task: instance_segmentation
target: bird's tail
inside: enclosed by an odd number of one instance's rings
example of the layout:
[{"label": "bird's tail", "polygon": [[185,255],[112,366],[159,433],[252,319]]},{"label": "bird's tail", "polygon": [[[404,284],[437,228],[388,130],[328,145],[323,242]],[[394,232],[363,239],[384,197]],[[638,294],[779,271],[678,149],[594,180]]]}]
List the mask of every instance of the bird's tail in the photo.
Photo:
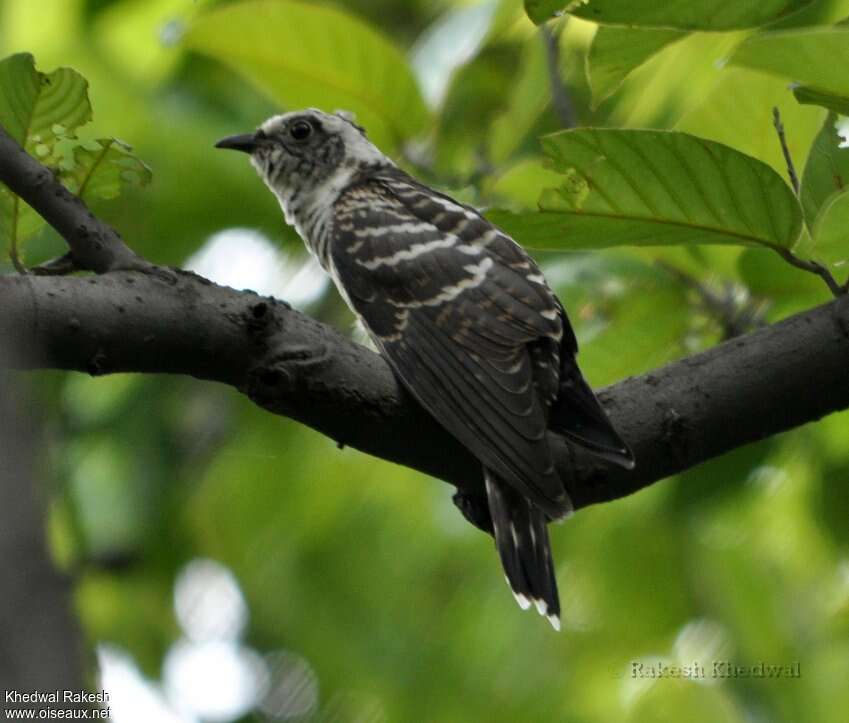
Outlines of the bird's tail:
[{"label": "bird's tail", "polygon": [[545,616],[556,630],[560,629],[560,606],[547,529],[547,518],[544,512],[485,467],[484,472],[488,502],[496,545],[508,583],[520,607],[527,610],[533,603],[541,615]]}]

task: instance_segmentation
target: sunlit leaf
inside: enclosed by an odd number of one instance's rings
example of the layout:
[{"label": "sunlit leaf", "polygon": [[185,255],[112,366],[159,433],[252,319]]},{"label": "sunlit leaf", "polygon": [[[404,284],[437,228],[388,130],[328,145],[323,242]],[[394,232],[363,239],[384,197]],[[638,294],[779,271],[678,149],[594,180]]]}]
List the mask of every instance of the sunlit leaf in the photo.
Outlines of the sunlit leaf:
[{"label": "sunlit leaf", "polygon": [[762,0],[758,2],[728,2],[724,0],[705,0],[695,3],[690,0],[669,0],[663,3],[652,0],[590,0],[580,3],[572,3],[567,9],[571,14],[602,24],[674,28],[688,30],[725,30],[756,27],[783,17],[809,5],[814,0]]},{"label": "sunlit leaf", "polygon": [[811,251],[814,258],[827,264],[835,266],[843,266],[849,259],[849,190],[835,194],[825,202],[820,211],[813,229]]},{"label": "sunlit leaf", "polygon": [[787,166],[774,125],[773,108],[778,108],[785,128],[786,143],[795,162],[800,165],[821,126],[823,113],[820,108],[799,105],[788,92],[786,82],[779,78],[742,67],[726,67],[719,75],[719,80],[709,91],[702,95],[701,102],[678,122],[675,129],[725,144],[767,163],[782,176],[786,178]]},{"label": "sunlit leaf", "polygon": [[829,28],[813,28],[762,33],[749,38],[737,48],[730,62],[784,77],[792,81],[815,88],[820,92],[849,98],[849,75],[845,72],[849,63],[849,26]]},{"label": "sunlit leaf", "polygon": [[558,185],[561,176],[555,171],[546,167],[541,158],[527,158],[516,162],[495,178],[490,179],[486,187],[487,195],[493,199],[492,205],[502,208],[511,208],[515,210],[536,210],[539,196],[542,189]]},{"label": "sunlit leaf", "polygon": [[106,200],[118,197],[125,185],[145,185],[150,182],[152,175],[150,168],[131,153],[131,147],[116,139],[100,139],[80,146],[73,150],[73,160],[67,169],[63,168],[62,175],[63,180],[70,190],[84,199],[97,198]]},{"label": "sunlit leaf", "polygon": [[688,112],[704,104],[706,97],[727,72],[725,60],[746,35],[747,31],[720,33],[689,33],[680,40],[666,46],[627,76],[615,96],[615,103],[611,103],[611,117],[605,120],[605,125],[648,128],[671,128]]},{"label": "sunlit leaf", "polygon": [[647,28],[624,28],[605,26],[599,26],[586,59],[588,79],[592,90],[593,105],[597,106],[600,102],[615,92],[630,73],[666,46],[685,37],[685,33],[679,30]]},{"label": "sunlit leaf", "polygon": [[188,30],[185,40],[188,47],[210,55],[234,68],[287,109],[315,106],[327,111],[342,109],[353,111],[376,144],[391,149],[424,129],[428,113],[411,69],[403,55],[390,41],[367,24],[343,11],[320,5],[292,0],[248,0],[219,7],[200,17]]},{"label": "sunlit leaf", "polygon": [[495,211],[488,216],[524,243],[551,248],[598,248],[621,245],[709,244],[736,244],[792,247],[802,228],[802,214],[797,200],[785,182],[768,165],[721,144],[680,133],[653,131],[581,129],[566,131],[542,138],[543,150],[562,177],[561,186],[544,190],[539,198],[540,213],[508,214]]}]

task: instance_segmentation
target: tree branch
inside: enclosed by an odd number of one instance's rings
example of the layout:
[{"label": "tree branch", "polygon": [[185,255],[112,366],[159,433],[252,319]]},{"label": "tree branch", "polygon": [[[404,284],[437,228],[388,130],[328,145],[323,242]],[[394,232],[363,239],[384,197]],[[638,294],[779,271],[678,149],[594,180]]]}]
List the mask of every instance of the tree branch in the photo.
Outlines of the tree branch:
[{"label": "tree branch", "polygon": [[[112,271],[96,277],[0,276],[0,307],[10,328],[2,336],[27,354],[14,368],[78,370],[96,375],[117,372],[184,374],[232,385],[268,410],[297,420],[344,444],[472,490],[482,485],[479,463],[401,388],[383,358],[279,301],[221,287],[186,271],[162,279],[159,275]],[[845,297],[601,391],[601,398],[615,425],[636,453],[637,467],[630,472],[611,467],[553,436],[551,440],[557,465],[577,507],[617,498],[727,451],[849,407],[849,297]],[[19,157],[21,152],[11,143],[0,143],[0,175],[66,237],[73,253],[95,270],[112,270],[131,254],[114,231],[98,221],[46,171]]]},{"label": "tree branch", "polygon": [[[13,342],[32,351],[21,369],[58,368],[97,374],[128,372],[185,374],[234,386],[267,410],[296,419],[343,444],[421,471],[469,490],[481,484],[478,463],[403,391],[382,357],[279,301],[218,286],[185,271],[173,285],[152,276],[118,272],[95,277],[0,277],[0,306],[8,319],[15,319]],[[849,407],[849,297],[842,298],[601,391],[601,398],[617,427],[635,451],[638,466],[631,472],[611,468],[552,437],[559,469],[578,507],[619,497],[727,451]]]}]

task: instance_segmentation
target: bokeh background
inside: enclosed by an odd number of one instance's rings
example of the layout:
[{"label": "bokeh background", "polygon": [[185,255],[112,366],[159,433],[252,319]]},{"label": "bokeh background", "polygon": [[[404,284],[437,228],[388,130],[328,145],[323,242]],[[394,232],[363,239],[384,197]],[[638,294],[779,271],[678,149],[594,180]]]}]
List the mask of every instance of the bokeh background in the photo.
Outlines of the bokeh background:
[{"label": "bokeh background", "polygon": [[[846,413],[740,450],[622,500],[586,509],[551,533],[562,596],[564,632],[557,635],[537,616],[520,612],[505,586],[491,541],[460,519],[445,484],[347,449],[296,423],[264,413],[231,389],[185,378],[40,373],[17,376],[38,434],[35,466],[53,564],[72,581],[74,610],[89,651],[79,662],[90,686],[110,689],[114,721],[312,720],[367,723],[387,721],[642,721],[846,723],[849,704],[849,417]],[[82,134],[117,137],[129,143],[154,172],[151,184],[94,206],[140,253],[159,263],[187,266],[223,284],[270,293],[355,334],[350,316],[306,254],[245,159],[211,148],[219,137],[248,130],[280,109],[333,103],[344,72],[374,75],[374,97],[360,98],[359,116],[378,141],[417,175],[473,203],[526,207],[545,174],[536,137],[571,121],[578,125],[673,128],[724,142],[785,171],[770,113],[780,107],[791,151],[801,169],[827,112],[795,102],[785,79],[723,62],[745,32],[696,33],[665,49],[626,78],[622,86],[594,109],[584,63],[596,26],[578,18],[552,25],[548,39],[525,17],[519,1],[350,0],[312,23],[316,3],[301,3],[286,22],[256,2],[262,23],[238,15],[211,21],[226,3],[185,0],[0,0],[0,55],[30,51],[43,71],[70,65],[88,78],[95,119]],[[534,249],[577,327],[584,373],[598,387],[713,345],[729,333],[729,307],[744,330],[828,300],[823,284],[765,251],[730,247],[622,248],[592,253]],[[799,665],[800,677],[787,679],[712,679],[712,663]],[[708,668],[706,680],[633,678],[633,663],[691,664],[696,660]],[[373,47],[357,34],[377,33],[399,61],[387,64],[363,51],[358,62],[340,70],[333,56]],[[803,22],[832,23],[849,14],[848,0],[816,0]],[[381,97],[388,74],[409,72],[422,95]],[[62,250],[61,241],[45,229],[25,250],[33,264]],[[401,135],[380,120],[392,104],[404,108]],[[553,104],[549,71],[553,58],[566,95]]]}]

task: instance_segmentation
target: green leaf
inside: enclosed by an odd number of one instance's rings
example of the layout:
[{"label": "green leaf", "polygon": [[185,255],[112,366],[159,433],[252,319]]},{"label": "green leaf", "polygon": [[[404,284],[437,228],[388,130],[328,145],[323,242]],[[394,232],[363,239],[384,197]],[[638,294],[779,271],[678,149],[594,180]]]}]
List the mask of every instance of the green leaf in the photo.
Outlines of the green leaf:
[{"label": "green leaf", "polygon": [[783,77],[800,84],[814,87],[821,93],[828,93],[849,98],[849,73],[845,72],[849,64],[849,27],[830,28],[813,28],[765,33],[752,36],[740,45],[730,60],[732,64],[744,66]]},{"label": "green leaf", "polygon": [[536,210],[540,189],[557,185],[561,176],[556,172],[546,167],[541,158],[526,158],[516,162],[496,177],[490,177],[485,188],[487,196],[495,201],[490,205],[513,208],[517,210]]},{"label": "green leaf", "polygon": [[536,24],[542,24],[562,11],[565,5],[567,4],[566,0],[524,0],[524,5],[526,13],[531,20]]},{"label": "green leaf", "polygon": [[541,214],[493,212],[487,216],[523,243],[551,248],[598,248],[622,245],[709,244],[736,244],[792,247],[802,228],[802,212],[794,195],[778,174],[765,164],[723,145],[681,133],[657,131],[596,129],[568,130],[543,138],[543,149],[563,179],[559,187],[543,190],[539,203]]},{"label": "green leaf", "polygon": [[549,103],[550,99],[550,90],[546,64],[545,49],[536,32],[526,40],[523,47],[518,70],[512,83],[507,99],[507,107],[493,122],[489,135],[489,160],[496,165],[503,163],[521,144]]},{"label": "green leaf", "polygon": [[60,68],[49,74],[36,71],[33,56],[22,52],[0,61],[0,122],[9,134],[29,152],[43,161],[52,159],[56,142],[66,138],[73,138],[75,129],[91,119],[91,109],[87,95],[87,83],[83,77],[69,68]]},{"label": "green leaf", "polygon": [[[92,117],[87,81],[73,69],[60,68],[48,74],[37,71],[31,54],[17,54],[0,61],[0,123],[30,154],[49,167],[69,189],[87,199],[94,198],[109,199],[118,196],[125,185],[131,182],[141,186],[150,180],[151,172],[145,164],[131,154],[129,146],[113,139],[80,143],[76,138],[76,130]],[[0,245],[8,248],[13,259],[19,261],[20,244],[41,229],[45,222],[37,213],[4,185],[0,185]]]},{"label": "green leaf", "polygon": [[328,111],[343,109],[354,112],[375,143],[391,150],[424,129],[428,121],[428,113],[413,74],[404,56],[390,41],[363,22],[341,10],[294,0],[252,0],[219,7],[201,16],[190,28],[184,39],[188,47],[209,55],[233,67],[284,107],[290,110],[313,105]]},{"label": "green leaf", "polygon": [[[480,167],[480,153],[482,141],[482,129],[488,128],[505,106],[505,89],[510,86],[519,64],[521,46],[515,43],[499,43],[486,46],[478,57],[459,69],[452,80],[439,115],[435,136],[434,168],[447,175],[463,177],[475,172]],[[475,113],[469,113],[469,108],[475,108]]]},{"label": "green leaf", "polygon": [[849,148],[840,148],[842,138],[838,135],[836,127],[837,118],[834,113],[830,113],[824,122],[810,150],[801,179],[801,202],[808,228],[813,228],[820,210],[828,199],[845,188],[849,188]]},{"label": "green leaf", "polygon": [[[10,56],[0,61],[0,125],[33,156],[48,165],[56,164],[59,157],[57,142],[73,138],[76,128],[91,119],[91,109],[87,95],[87,84],[84,78],[70,68],[60,68],[47,75],[36,71],[33,55],[23,53]],[[4,185],[0,185],[0,246],[8,249],[13,260],[18,261],[20,244],[42,227],[44,222],[30,207]]]},{"label": "green leaf", "polygon": [[602,24],[714,31],[756,27],[789,15],[811,4],[814,0],[761,0],[757,2],[729,2],[725,0],[703,0],[697,3],[690,0],[668,0],[664,3],[653,0],[590,0],[581,4],[573,3],[566,10],[573,15]]},{"label": "green leaf", "polygon": [[831,266],[843,266],[849,259],[849,190],[833,194],[822,207],[815,223],[812,235],[811,256]]},{"label": "green leaf", "polygon": [[746,35],[747,30],[730,33],[690,33],[681,40],[670,44],[629,75],[616,95],[616,102],[611,104],[611,117],[605,121],[606,125],[630,127],[672,128],[682,116],[703,103],[704,99],[728,72],[725,66],[729,55]]},{"label": "green leaf", "polygon": [[808,86],[799,86],[792,89],[796,99],[800,104],[811,105],[817,105],[836,112],[842,115],[849,115],[849,96],[843,96],[821,91],[816,88]]},{"label": "green leaf", "polygon": [[600,26],[596,33],[586,59],[587,74],[592,93],[592,102],[594,107],[615,92],[630,73],[666,46],[685,37],[686,33],[677,30],[661,29],[624,28]]},{"label": "green leaf", "polygon": [[74,149],[71,164],[61,172],[62,180],[71,191],[85,200],[96,198],[106,200],[117,198],[126,185],[143,186],[150,182],[152,175],[150,168],[142,161],[133,155],[130,146],[116,139],[100,139],[85,144]]}]

